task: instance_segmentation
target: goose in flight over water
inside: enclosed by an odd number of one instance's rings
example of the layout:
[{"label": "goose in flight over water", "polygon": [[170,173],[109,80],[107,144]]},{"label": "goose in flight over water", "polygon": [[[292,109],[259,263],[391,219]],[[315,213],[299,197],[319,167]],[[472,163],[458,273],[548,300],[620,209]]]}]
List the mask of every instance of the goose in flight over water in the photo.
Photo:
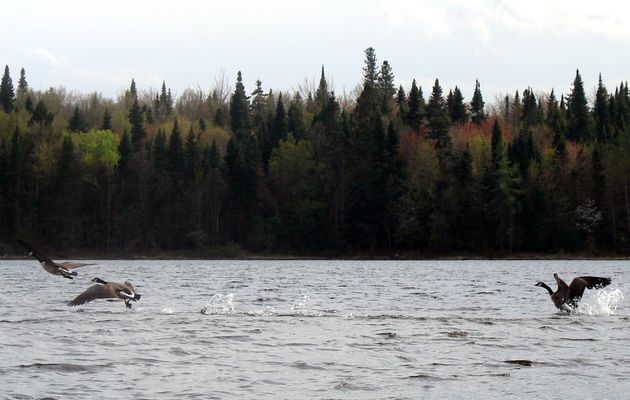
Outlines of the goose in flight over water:
[{"label": "goose in flight over water", "polygon": [[72,270],[80,267],[94,264],[71,262],[63,262],[57,263],[34,247],[33,245],[20,239],[16,239],[22,246],[28,250],[30,255],[37,259],[40,263],[43,269],[54,275],[61,275],[65,278],[71,279],[75,276],[77,276],[77,272]]},{"label": "goose in flight over water", "polygon": [[567,285],[555,272],[554,277],[558,285],[558,289],[554,292],[548,285],[543,282],[536,283],[535,286],[543,287],[547,290],[555,306],[562,311],[570,312],[577,307],[578,303],[581,299],[585,289],[597,289],[605,287],[611,283],[611,278],[605,277],[584,276],[574,278],[570,285]]},{"label": "goose in flight over water", "polygon": [[76,306],[81,305],[96,299],[118,298],[124,300],[126,307],[131,308],[132,306],[130,301],[138,301],[141,297],[141,295],[137,293],[133,285],[128,280],[123,283],[113,282],[107,282],[99,278],[94,278],[92,281],[97,283],[86,290],[71,301],[67,303],[67,306]]}]

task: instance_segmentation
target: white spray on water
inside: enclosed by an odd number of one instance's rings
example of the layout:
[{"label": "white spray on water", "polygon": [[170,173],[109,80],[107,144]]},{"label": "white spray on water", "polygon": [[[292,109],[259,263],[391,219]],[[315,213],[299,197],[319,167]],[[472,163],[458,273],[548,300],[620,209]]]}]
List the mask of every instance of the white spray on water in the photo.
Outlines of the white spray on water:
[{"label": "white spray on water", "polygon": [[622,291],[618,288],[613,289],[602,289],[588,292],[580,302],[577,310],[579,314],[592,315],[613,315],[617,308],[624,298]]},{"label": "white spray on water", "polygon": [[202,308],[200,312],[203,314],[216,314],[223,315],[230,314],[234,313],[235,309],[233,299],[234,301],[234,292],[226,295],[220,294],[216,294],[211,297],[208,301]]}]

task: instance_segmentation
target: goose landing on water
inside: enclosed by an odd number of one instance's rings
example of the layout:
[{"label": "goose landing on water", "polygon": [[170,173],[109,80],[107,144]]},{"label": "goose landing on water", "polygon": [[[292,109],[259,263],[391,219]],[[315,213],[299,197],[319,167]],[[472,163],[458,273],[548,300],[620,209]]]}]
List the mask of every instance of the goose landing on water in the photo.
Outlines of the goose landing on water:
[{"label": "goose landing on water", "polygon": [[568,285],[556,274],[553,275],[558,285],[558,288],[555,293],[548,285],[543,282],[536,283],[535,286],[543,287],[547,290],[555,306],[562,311],[570,312],[577,307],[578,303],[581,299],[585,289],[597,289],[605,287],[611,283],[611,278],[605,277],[584,276],[574,278],[570,285]]},{"label": "goose landing on water", "polygon": [[126,281],[124,283],[112,282],[106,282],[99,278],[94,278],[92,281],[97,283],[86,290],[71,301],[66,304],[69,306],[78,306],[97,299],[118,298],[124,300],[126,307],[131,308],[132,306],[130,301],[138,301],[141,297],[141,295],[137,293],[134,287],[130,282]]},{"label": "goose landing on water", "polygon": [[57,263],[38,250],[32,245],[20,239],[16,239],[22,246],[28,250],[30,255],[37,259],[40,263],[43,269],[54,275],[61,275],[65,278],[71,279],[75,276],[77,276],[77,272],[71,270],[80,267],[94,264],[71,262],[63,262]]}]

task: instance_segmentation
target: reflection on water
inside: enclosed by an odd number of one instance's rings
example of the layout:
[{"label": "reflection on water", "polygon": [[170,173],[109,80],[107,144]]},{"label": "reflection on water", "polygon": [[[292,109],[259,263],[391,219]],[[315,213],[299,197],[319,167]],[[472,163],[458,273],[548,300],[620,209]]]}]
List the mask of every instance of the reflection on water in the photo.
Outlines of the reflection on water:
[{"label": "reflection on water", "polygon": [[[452,399],[554,398],[560,389],[567,398],[625,398],[630,357],[630,317],[623,298],[630,275],[627,261],[96,261],[98,265],[82,268],[74,282],[48,275],[33,261],[0,261],[0,382],[0,399],[75,398],[120,399],[121,393],[134,399],[319,398],[381,399],[447,398]],[[577,313],[567,315],[557,312],[545,290],[533,285],[538,281],[552,281],[554,271],[562,276],[595,275],[611,276],[614,284],[602,290],[587,291]],[[97,301],[73,309],[64,304],[91,285],[94,276],[117,281],[131,280],[144,297],[128,311],[120,301]]]}]

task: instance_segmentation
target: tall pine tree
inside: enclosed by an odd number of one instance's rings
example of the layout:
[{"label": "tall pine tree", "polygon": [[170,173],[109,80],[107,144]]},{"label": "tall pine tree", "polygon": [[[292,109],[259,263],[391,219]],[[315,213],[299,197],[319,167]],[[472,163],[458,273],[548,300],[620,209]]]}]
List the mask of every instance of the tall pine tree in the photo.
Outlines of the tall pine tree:
[{"label": "tall pine tree", "polygon": [[8,65],[6,65],[0,84],[0,103],[2,106],[5,113],[9,113],[13,111],[14,107],[15,97],[14,89],[12,81],[10,74]]},{"label": "tall pine tree", "polygon": [[572,89],[570,94],[567,99],[567,115],[568,123],[567,138],[574,141],[583,142],[589,142],[592,138],[592,122],[588,107],[587,99],[585,93],[582,79],[577,69]]}]

